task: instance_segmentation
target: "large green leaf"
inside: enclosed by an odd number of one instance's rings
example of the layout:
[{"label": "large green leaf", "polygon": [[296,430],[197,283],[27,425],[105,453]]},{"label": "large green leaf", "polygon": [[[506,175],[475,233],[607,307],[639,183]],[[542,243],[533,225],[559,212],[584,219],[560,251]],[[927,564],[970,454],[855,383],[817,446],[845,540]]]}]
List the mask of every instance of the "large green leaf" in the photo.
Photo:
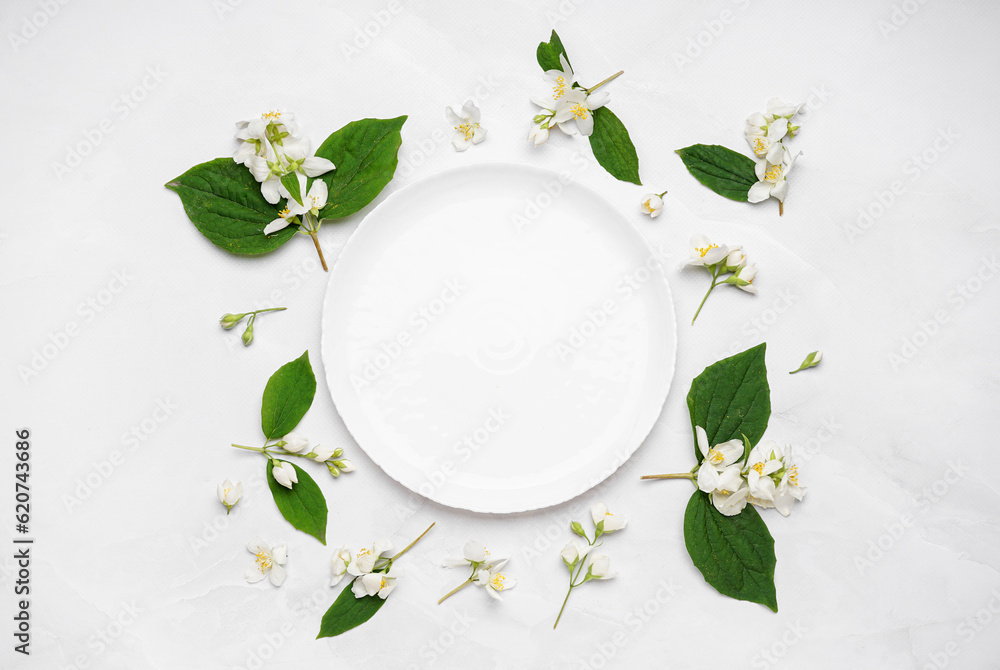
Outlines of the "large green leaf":
[{"label": "large green leaf", "polygon": [[774,581],[775,559],[773,539],[757,511],[749,505],[738,515],[727,517],[716,509],[707,494],[697,490],[692,496],[685,512],[684,525],[685,544],[694,564],[702,573],[706,581],[724,595],[734,598],[763,604],[777,613],[777,603]]},{"label": "large green leaf", "polygon": [[246,167],[238,164],[231,158],[218,158],[194,167],[165,185],[179,194],[187,214],[198,230],[213,243],[235,254],[256,255],[274,250],[289,240],[297,232],[297,227],[291,226],[268,236],[263,235],[264,226],[278,218],[278,209],[266,201],[260,192],[260,186]]},{"label": "large green leaf", "polygon": [[263,432],[268,440],[284,437],[296,427],[310,407],[314,397],[316,388],[316,380],[306,351],[301,357],[284,365],[270,377],[263,393],[261,412],[261,423]]},{"label": "large green leaf", "polygon": [[364,119],[350,123],[332,134],[327,139],[316,151],[316,155],[331,160],[337,168],[320,177],[326,181],[329,188],[328,203],[319,213],[320,219],[332,219],[345,217],[359,210],[371,202],[383,189],[393,177],[398,161],[397,153],[402,141],[400,131],[407,117],[402,116],[392,119]]},{"label": "large green leaf", "polygon": [[325,545],[328,510],[325,498],[318,485],[304,470],[293,464],[298,480],[291,489],[284,487],[275,480],[272,472],[271,461],[267,460],[265,467],[268,485],[277,506],[282,515],[293,527],[315,537]]},{"label": "large green leaf", "polygon": [[337,636],[367,621],[381,608],[385,600],[377,596],[365,596],[361,598],[356,598],[351,590],[351,586],[349,582],[343,589],[335,601],[323,616],[319,633],[316,639]]},{"label": "large green leaf", "polygon": [[757,181],[754,161],[746,156],[719,145],[707,145],[697,144],[677,151],[690,173],[703,184],[719,194],[731,199],[746,202],[750,187]]},{"label": "large green leaf", "polygon": [[[693,430],[696,425],[705,429],[710,446],[733,439],[741,439],[745,435],[753,446],[760,440],[767,426],[770,413],[769,386],[767,381],[765,361],[765,343],[711,365],[693,380],[687,399]],[[695,440],[695,461],[700,461],[702,457]]]},{"label": "large green leaf", "polygon": [[590,138],[590,143],[595,157],[601,166],[617,179],[641,185],[637,153],[623,122],[607,107],[593,110],[594,128]]},{"label": "large green leaf", "polygon": [[553,30],[551,34],[550,42],[541,42],[538,46],[536,52],[537,60],[543,71],[556,70],[562,70],[562,66],[560,62],[559,55],[561,54],[566,57],[567,63],[570,63],[564,47],[557,33]]}]

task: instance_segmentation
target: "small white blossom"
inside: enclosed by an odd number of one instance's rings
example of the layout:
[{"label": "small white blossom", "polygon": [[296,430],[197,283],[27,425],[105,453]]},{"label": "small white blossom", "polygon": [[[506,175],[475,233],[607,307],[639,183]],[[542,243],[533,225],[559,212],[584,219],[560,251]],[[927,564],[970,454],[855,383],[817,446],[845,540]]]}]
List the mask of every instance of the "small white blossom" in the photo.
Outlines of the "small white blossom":
[{"label": "small white blossom", "polygon": [[305,450],[309,447],[309,439],[306,437],[294,431],[287,434],[283,439],[284,444],[281,448],[290,453],[299,453]]},{"label": "small white blossom", "polygon": [[272,474],[275,480],[281,485],[289,489],[293,489],[293,484],[297,482],[297,474],[292,464],[286,461],[280,461],[274,460],[275,465],[272,470]]},{"label": "small white blossom", "polygon": [[780,154],[780,159],[773,163],[769,158],[757,163],[754,170],[759,181],[750,187],[747,197],[748,201],[752,203],[762,202],[772,196],[783,203],[788,187],[787,176],[790,172],[797,156],[792,156],[788,150],[782,147]]},{"label": "small white blossom", "polygon": [[652,218],[657,218],[662,212],[663,201],[660,195],[651,193],[643,196],[641,203],[641,212],[647,214]]},{"label": "small white blossom", "polygon": [[335,464],[342,472],[347,473],[355,471],[355,467],[351,461],[347,459],[343,459],[335,462]]},{"label": "small white blossom", "polygon": [[605,534],[626,528],[628,521],[627,517],[621,514],[615,515],[608,511],[607,505],[601,501],[592,505],[590,510],[593,522],[596,526],[603,522],[603,533]]},{"label": "small white blossom", "polygon": [[588,567],[588,575],[595,579],[603,580],[607,580],[616,576],[618,572],[612,572],[610,568],[610,557],[606,554],[603,553],[590,556],[590,564]]},{"label": "small white blossom", "polygon": [[774,507],[784,516],[788,516],[796,500],[801,500],[805,493],[805,488],[798,485],[798,469],[791,459],[790,448],[787,453],[773,439],[761,442],[751,450],[747,460],[747,480],[752,504],[765,508]]},{"label": "small white blossom", "polygon": [[255,557],[254,563],[247,569],[245,576],[246,580],[251,583],[257,582],[268,576],[272,584],[280,587],[286,576],[285,564],[287,556],[286,546],[282,544],[271,548],[259,538],[255,539],[248,543],[247,548]]},{"label": "small white blossom", "polygon": [[311,457],[316,461],[321,463],[328,461],[333,455],[336,450],[317,446],[313,448],[312,453],[315,454]]},{"label": "small white blossom", "polygon": [[490,567],[478,570],[474,578],[474,583],[485,588],[488,594],[492,597],[498,600],[502,600],[500,593],[513,588],[517,585],[517,580],[512,576],[502,573],[501,570],[507,561],[503,560]]},{"label": "small white blossom", "polygon": [[571,568],[575,565],[588,554],[592,547],[588,545],[583,545],[575,540],[570,540],[565,547],[561,550],[560,555],[565,564]]},{"label": "small white blossom", "polygon": [[232,507],[236,505],[242,496],[242,483],[238,481],[233,483],[228,478],[218,485],[217,492],[218,498],[221,503],[227,507],[227,514],[231,511]]},{"label": "small white blossom", "polygon": [[758,294],[757,288],[753,285],[753,281],[757,273],[757,269],[756,264],[749,264],[738,268],[733,276],[727,278],[726,282],[732,284],[738,288],[749,293]]},{"label": "small white blossom", "polygon": [[347,572],[348,565],[351,563],[352,557],[350,550],[346,547],[341,547],[335,551],[334,555],[331,561],[331,577],[330,587],[335,586],[340,583]]},{"label": "small white blossom", "polygon": [[710,447],[706,432],[702,426],[695,426],[696,438],[699,449],[703,456],[703,460],[697,475],[697,484],[699,489],[707,493],[711,493],[719,488],[722,473],[735,463],[741,460],[744,453],[744,445],[738,440],[732,440]]},{"label": "small white blossom", "polygon": [[486,139],[487,131],[480,124],[481,114],[480,110],[473,101],[469,100],[462,106],[461,115],[454,112],[450,107],[445,110],[447,120],[452,123],[456,132],[452,140],[453,147],[459,152],[467,150],[473,144],[478,144]]},{"label": "small white blossom", "polygon": [[362,598],[368,596],[377,596],[382,599],[385,600],[395,587],[397,579],[402,576],[402,569],[393,565],[387,573],[368,573],[356,578],[352,585],[352,591],[356,598]]},{"label": "small white blossom", "polygon": [[393,547],[392,542],[388,540],[380,540],[375,542],[371,548],[363,548],[354,555],[347,568],[348,575],[359,576],[371,573],[377,560],[392,553]]},{"label": "small white blossom", "polygon": [[463,546],[463,556],[460,558],[444,558],[441,564],[445,567],[465,567],[470,565],[481,564],[489,560],[496,560],[490,558],[490,553],[483,542],[476,540],[470,540]]},{"label": "small white blossom", "polygon": [[692,237],[690,241],[689,259],[685,263],[689,265],[702,266],[708,267],[720,262],[728,256],[729,250],[727,246],[713,243],[705,236],[700,234]]},{"label": "small white blossom", "polygon": [[572,89],[566,93],[556,113],[554,120],[562,131],[572,135],[577,133],[589,137],[593,132],[594,123],[592,111],[609,103],[610,95],[604,90],[589,95],[582,89]]}]

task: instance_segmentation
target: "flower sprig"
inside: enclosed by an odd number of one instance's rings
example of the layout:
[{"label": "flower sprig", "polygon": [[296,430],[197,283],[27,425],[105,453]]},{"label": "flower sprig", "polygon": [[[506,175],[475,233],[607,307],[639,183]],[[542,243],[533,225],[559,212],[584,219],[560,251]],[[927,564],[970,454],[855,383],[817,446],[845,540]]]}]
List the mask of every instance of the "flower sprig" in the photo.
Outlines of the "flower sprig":
[{"label": "flower sprig", "polygon": [[609,512],[604,502],[594,503],[590,510],[595,529],[593,540],[578,521],[571,522],[571,531],[587,542],[587,546],[583,546],[576,539],[572,540],[559,552],[563,562],[569,572],[569,587],[552,629],[557,627],[573,589],[593,580],[609,580],[618,574],[610,570],[610,557],[604,553],[596,554],[592,551],[602,545],[599,541],[602,536],[625,528],[629,520],[623,515],[615,515]]},{"label": "flower sprig", "polygon": [[491,558],[490,553],[485,544],[477,540],[471,540],[464,545],[462,558],[447,558],[442,561],[443,567],[467,567],[471,568],[471,573],[466,580],[439,599],[438,605],[470,584],[475,584],[484,588],[489,596],[497,600],[502,600],[500,593],[514,588],[517,584],[516,578],[500,571],[508,563],[508,558]]},{"label": "flower sprig", "polygon": [[353,472],[355,468],[349,459],[343,458],[344,451],[340,448],[331,449],[317,445],[310,447],[309,439],[295,432],[291,432],[279,441],[259,447],[231,444],[235,448],[261,453],[267,458],[275,480],[284,487],[292,489],[294,484],[298,483],[296,470],[290,462],[280,459],[290,456],[309,459],[326,465],[331,475],[336,478],[341,474]]},{"label": "flower sprig", "polygon": [[258,314],[275,311],[283,311],[288,308],[283,307],[261,309],[246,313],[226,313],[221,317],[219,322],[222,328],[229,330],[233,328],[245,318],[248,317],[247,325],[241,337],[244,346],[248,346],[252,343],[254,336],[253,325]]},{"label": "flower sprig", "polygon": [[347,575],[352,578],[324,615],[317,638],[328,637],[339,635],[367,621],[378,611],[395,589],[404,572],[393,564],[405,554],[435,526],[436,521],[402,550],[393,554],[393,543],[387,539],[376,541],[370,548],[366,547],[353,554],[346,547],[337,550],[331,564],[332,575],[331,586],[337,586]]},{"label": "flower sprig", "polygon": [[753,284],[757,271],[756,264],[749,264],[741,246],[730,247],[713,243],[703,235],[696,235],[691,238],[689,257],[685,264],[705,268],[711,275],[711,284],[700,304],[692,320],[693,325],[708,297],[718,285],[728,284],[752,294],[757,294],[757,289]]}]

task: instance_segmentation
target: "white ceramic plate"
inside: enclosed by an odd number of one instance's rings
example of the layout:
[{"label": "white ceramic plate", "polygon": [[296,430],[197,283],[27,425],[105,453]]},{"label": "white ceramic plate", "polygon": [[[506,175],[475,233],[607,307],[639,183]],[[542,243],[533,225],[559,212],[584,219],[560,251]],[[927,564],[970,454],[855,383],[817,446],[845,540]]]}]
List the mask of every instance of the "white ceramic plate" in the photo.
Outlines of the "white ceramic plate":
[{"label": "white ceramic plate", "polygon": [[488,164],[450,170],[422,179],[393,194],[367,216],[346,245],[332,271],[324,308],[322,354],[329,387],[336,407],[357,443],[386,473],[410,489],[444,505],[480,512],[509,513],[558,504],[586,491],[613,473],[640,445],[658,419],[674,371],[676,334],[672,299],[658,258],[628,218],[593,191],[551,171],[522,165]]}]

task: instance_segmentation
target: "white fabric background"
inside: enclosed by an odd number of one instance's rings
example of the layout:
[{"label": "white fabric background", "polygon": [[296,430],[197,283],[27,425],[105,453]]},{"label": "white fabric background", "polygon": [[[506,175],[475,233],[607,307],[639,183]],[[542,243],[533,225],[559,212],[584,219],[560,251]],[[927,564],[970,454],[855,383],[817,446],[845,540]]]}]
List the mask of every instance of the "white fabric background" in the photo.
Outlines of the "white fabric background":
[{"label": "white fabric background", "polygon": [[[997,5],[987,2],[643,2],[317,2],[68,2],[15,0],[2,7],[3,191],[8,207],[0,231],[4,367],[0,461],[3,535],[13,535],[14,429],[32,430],[33,655],[13,654],[13,545],[1,547],[3,668],[221,668],[264,667],[505,668],[663,667],[998,668],[1000,576],[994,424],[1000,381],[996,342],[1000,222],[996,189]],[[633,216],[652,245],[663,249],[679,322],[678,368],[659,423],[637,454],[599,489],[553,509],[493,518],[443,508],[408,493],[383,474],[347,436],[322,381],[302,431],[345,448],[359,471],[335,482],[320,478],[331,505],[327,548],[282,521],[262,484],[259,459],[226,447],[231,441],[258,440],[259,397],[269,373],[309,348],[319,369],[320,307],[327,283],[307,239],[297,239],[265,258],[238,259],[213,246],[195,230],[164,183],[199,162],[233,151],[232,122],[275,106],[295,111],[314,142],[353,119],[407,114],[399,171],[386,193],[439,169],[478,162],[516,161],[566,170]],[[722,597],[704,582],[685,552],[680,524],[690,489],[682,482],[638,482],[639,474],[689,469],[690,431],[684,399],[692,377],[718,358],[767,340],[773,410],[768,436],[798,446],[808,496],[788,519],[764,513],[776,541],[779,612]],[[583,81],[591,83],[624,68],[609,91],[638,148],[644,188],[616,181],[592,162],[588,144],[559,136],[537,150],[524,141],[540,76],[533,51],[555,25]],[[754,206],[719,198],[688,175],[674,150],[700,141],[745,150],[742,120],[773,96],[811,102],[794,147],[803,150],[781,219],[775,202]],[[314,641],[321,614],[336,594],[326,586],[331,550],[388,535],[405,544],[433,520],[439,525],[404,561],[408,576],[375,620],[337,639]],[[621,577],[576,590],[558,631],[550,630],[566,584],[558,550],[569,537],[568,524],[598,498],[631,517],[629,528],[606,543]],[[704,274],[676,269],[697,231],[746,248],[760,268],[758,297],[720,289],[693,328],[687,323],[707,284]],[[462,577],[436,566],[473,536],[514,557],[508,568],[521,582],[501,604],[468,590],[439,607],[434,601]],[[289,578],[282,588],[245,584],[246,541],[255,535],[289,544]],[[462,155],[452,151],[442,110],[477,95],[490,138]],[[251,349],[217,326],[218,315],[274,301],[290,311],[260,318]],[[214,486],[226,476],[245,481],[245,499],[227,520]],[[320,234],[331,262],[364,215],[364,210]],[[637,213],[641,195],[669,188],[663,216],[651,222]],[[19,373],[49,342],[65,344],[27,381]],[[94,148],[70,173],[57,173],[71,146],[90,141]],[[821,367],[793,377],[786,374],[816,347],[827,354]]]}]

